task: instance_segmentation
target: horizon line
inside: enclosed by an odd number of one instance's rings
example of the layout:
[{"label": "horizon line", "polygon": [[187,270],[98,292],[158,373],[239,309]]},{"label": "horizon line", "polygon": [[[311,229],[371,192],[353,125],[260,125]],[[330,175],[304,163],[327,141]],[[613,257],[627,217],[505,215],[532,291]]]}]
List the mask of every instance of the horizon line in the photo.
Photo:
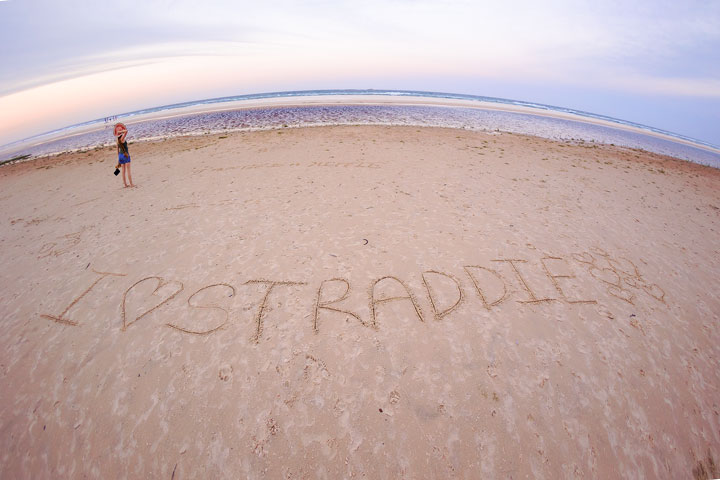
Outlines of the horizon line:
[{"label": "horizon line", "polygon": [[406,90],[368,88],[370,89],[328,89],[276,91],[206,98],[144,108],[85,121],[44,132],[5,144],[0,145],[1,150],[65,131],[80,127],[101,123],[107,123],[108,118],[120,119],[148,113],[160,112],[164,110],[172,110],[204,104],[210,105],[237,101],[289,97],[303,97],[356,95],[379,96],[412,96],[429,98],[480,101],[525,107],[541,111],[553,111],[610,122],[616,124],[620,127],[632,127],[692,143],[696,145],[713,149],[720,154],[720,147],[709,142],[666,130],[635,122],[605,115],[560,106],[521,100],[460,93],[442,92],[419,90]]}]

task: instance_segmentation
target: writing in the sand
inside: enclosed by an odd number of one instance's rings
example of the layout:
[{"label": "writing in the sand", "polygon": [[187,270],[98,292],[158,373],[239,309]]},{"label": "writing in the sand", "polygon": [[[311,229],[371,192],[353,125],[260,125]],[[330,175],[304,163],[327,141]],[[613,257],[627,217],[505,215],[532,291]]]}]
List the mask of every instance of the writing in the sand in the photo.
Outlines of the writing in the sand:
[{"label": "writing in the sand", "polygon": [[[425,322],[429,316],[421,305],[429,306],[431,318],[440,321],[452,313],[464,302],[474,300],[478,307],[491,311],[515,296],[515,301],[521,305],[542,304],[555,302],[568,305],[597,304],[597,299],[589,297],[599,291],[634,306],[638,295],[644,295],[656,302],[665,303],[665,293],[660,286],[645,279],[635,263],[625,258],[612,256],[600,248],[595,248],[566,257],[546,255],[532,260],[521,258],[497,258],[484,265],[469,264],[462,267],[463,282],[453,273],[431,270],[421,272],[419,278],[422,284],[419,295],[400,277],[388,275],[371,280],[367,292],[368,313],[364,316],[344,305],[352,290],[350,280],[342,277],[327,278],[315,286],[299,280],[250,279],[238,285],[255,285],[260,291],[260,300],[255,309],[252,338],[255,343],[261,338],[271,299],[278,295],[297,294],[304,289],[312,288],[313,299],[312,324],[307,326],[319,333],[324,320],[330,315],[342,315],[368,328],[380,328],[378,313],[386,303],[405,301],[418,321]],[[186,289],[181,281],[155,276],[147,276],[132,283],[120,297],[122,332],[176,298]],[[205,294],[212,293],[215,298],[233,298],[239,290],[232,283],[212,283],[189,293],[186,299],[187,308],[212,310],[217,323],[200,327],[169,322],[164,325],[180,332],[193,335],[209,335],[225,327],[231,319],[230,306],[203,301]],[[70,311],[101,282],[127,276],[121,273],[92,270],[97,276],[87,288],[70,302],[60,314],[43,314],[42,317],[63,325],[80,326],[80,320],[71,317]],[[573,267],[582,269],[594,282],[593,289],[580,288]],[[147,297],[142,307],[128,314],[128,298]],[[470,297],[462,285],[469,285]],[[535,275],[527,275],[532,268]]]}]

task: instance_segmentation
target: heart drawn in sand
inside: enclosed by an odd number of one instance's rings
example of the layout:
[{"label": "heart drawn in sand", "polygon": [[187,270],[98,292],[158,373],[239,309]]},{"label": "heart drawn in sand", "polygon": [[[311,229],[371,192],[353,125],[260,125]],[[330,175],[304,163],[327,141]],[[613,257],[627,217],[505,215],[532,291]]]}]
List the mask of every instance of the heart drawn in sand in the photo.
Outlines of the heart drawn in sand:
[{"label": "heart drawn in sand", "polygon": [[621,279],[619,275],[613,270],[608,268],[604,268],[600,269],[596,267],[589,268],[589,273],[595,278],[615,287],[621,288]]},{"label": "heart drawn in sand", "polygon": [[641,276],[636,265],[631,261],[623,257],[616,258],[618,259],[608,258],[607,261],[611,266],[614,271],[619,273],[622,277],[640,278]]},{"label": "heart drawn in sand", "polygon": [[623,277],[623,281],[627,286],[638,289],[642,287],[637,277]]},{"label": "heart drawn in sand", "polygon": [[581,252],[583,253],[576,253],[572,254],[573,259],[580,263],[583,263],[594,266],[596,261],[595,259],[590,253],[586,252]]},{"label": "heart drawn in sand", "polygon": [[[181,282],[172,280],[167,281],[161,277],[151,276],[140,280],[127,289],[123,297],[122,306],[122,315],[123,325],[122,330],[124,331],[131,325],[169,301],[182,291],[184,287]],[[131,291],[140,285],[151,280],[157,281],[157,286],[151,293],[149,297],[147,295],[144,299],[139,294],[129,295]],[[126,313],[127,310],[128,296],[132,297],[130,304],[135,306],[131,312],[144,311],[129,322]],[[157,298],[162,299],[157,303]]]},{"label": "heart drawn in sand", "polygon": [[665,298],[665,292],[656,284],[646,284],[642,286],[642,287],[645,292],[652,297],[657,300],[661,302],[665,303],[664,296]]},{"label": "heart drawn in sand", "polygon": [[616,286],[612,284],[607,290],[609,294],[615,297],[634,305],[634,299],[635,297],[632,292]]}]

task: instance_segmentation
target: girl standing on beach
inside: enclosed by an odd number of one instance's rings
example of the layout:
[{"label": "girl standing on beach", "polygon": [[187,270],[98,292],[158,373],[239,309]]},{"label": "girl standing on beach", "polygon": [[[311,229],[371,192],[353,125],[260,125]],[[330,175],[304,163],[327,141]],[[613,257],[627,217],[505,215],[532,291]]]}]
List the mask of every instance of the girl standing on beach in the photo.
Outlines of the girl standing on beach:
[{"label": "girl standing on beach", "polygon": [[[118,159],[118,164],[117,168],[122,168],[122,174],[125,187],[134,187],[131,175],[131,167],[130,163],[131,161],[126,140],[127,130],[123,124],[116,124],[114,132],[117,137]],[[126,178],[126,171],[127,173],[127,181]]]}]

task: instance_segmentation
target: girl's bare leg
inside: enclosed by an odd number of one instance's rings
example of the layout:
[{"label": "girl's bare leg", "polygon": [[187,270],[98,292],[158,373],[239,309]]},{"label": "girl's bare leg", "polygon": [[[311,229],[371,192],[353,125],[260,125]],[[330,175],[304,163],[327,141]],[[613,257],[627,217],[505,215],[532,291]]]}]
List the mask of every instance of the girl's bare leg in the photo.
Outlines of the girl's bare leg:
[{"label": "girl's bare leg", "polygon": [[122,170],[122,174],[124,186],[128,188],[128,184],[126,178],[126,164],[122,164],[121,166]]},{"label": "girl's bare leg", "polygon": [[131,173],[131,164],[129,163],[126,165],[127,167],[128,176],[130,187],[134,187],[132,180]]}]

